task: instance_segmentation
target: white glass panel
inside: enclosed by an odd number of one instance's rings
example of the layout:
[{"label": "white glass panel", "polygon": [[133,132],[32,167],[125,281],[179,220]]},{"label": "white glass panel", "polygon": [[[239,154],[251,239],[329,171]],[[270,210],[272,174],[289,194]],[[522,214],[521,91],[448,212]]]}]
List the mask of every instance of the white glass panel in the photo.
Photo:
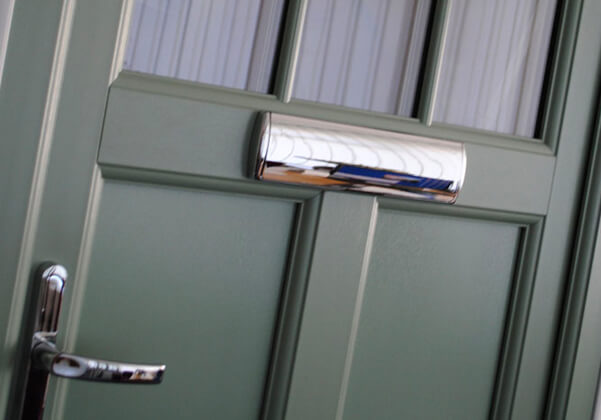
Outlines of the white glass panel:
[{"label": "white glass panel", "polygon": [[535,129],[557,0],[453,0],[450,21],[434,117],[438,121],[525,136],[533,136]]},{"label": "white glass panel", "polygon": [[293,95],[297,98],[402,115],[410,115],[413,110],[431,4],[431,0],[309,0],[302,40]]},{"label": "white glass panel", "polygon": [[124,65],[125,69],[236,88],[265,92],[269,89],[283,8],[283,0],[136,0],[132,17]]}]

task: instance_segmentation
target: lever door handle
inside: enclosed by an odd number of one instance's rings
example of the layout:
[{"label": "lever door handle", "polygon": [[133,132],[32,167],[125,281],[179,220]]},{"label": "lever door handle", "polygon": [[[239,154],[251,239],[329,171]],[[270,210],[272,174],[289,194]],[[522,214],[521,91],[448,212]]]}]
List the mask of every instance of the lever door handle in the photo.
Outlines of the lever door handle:
[{"label": "lever door handle", "polygon": [[53,342],[45,338],[41,333],[34,335],[34,345],[32,349],[32,362],[34,368],[42,369],[56,376],[73,379],[79,379],[102,382],[157,384],[161,382],[166,365],[151,365],[128,363],[95,359],[62,352],[58,350]]},{"label": "lever door handle", "polygon": [[165,369],[163,364],[153,365],[116,362],[85,357],[59,351],[56,345],[56,338],[63,293],[67,276],[67,271],[63,266],[52,263],[43,263],[38,269],[35,276],[36,284],[38,288],[37,298],[32,306],[36,311],[28,328],[31,335],[30,362],[27,367],[23,409],[21,415],[21,420],[42,419],[45,403],[46,391],[49,374],[66,378],[103,382],[134,384],[156,384],[161,383]]}]

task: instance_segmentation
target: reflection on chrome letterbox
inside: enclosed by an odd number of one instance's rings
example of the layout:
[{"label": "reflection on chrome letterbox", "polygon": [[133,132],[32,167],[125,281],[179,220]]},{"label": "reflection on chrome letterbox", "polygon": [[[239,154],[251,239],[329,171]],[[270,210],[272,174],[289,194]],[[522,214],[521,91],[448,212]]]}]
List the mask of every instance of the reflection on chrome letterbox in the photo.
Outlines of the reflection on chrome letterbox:
[{"label": "reflection on chrome letterbox", "polygon": [[254,176],[258,179],[292,184],[311,185],[332,189],[357,191],[378,194],[454,203],[461,188],[466,170],[465,150],[462,143],[432,139],[423,137],[270,113],[261,113],[259,121],[259,146]]}]

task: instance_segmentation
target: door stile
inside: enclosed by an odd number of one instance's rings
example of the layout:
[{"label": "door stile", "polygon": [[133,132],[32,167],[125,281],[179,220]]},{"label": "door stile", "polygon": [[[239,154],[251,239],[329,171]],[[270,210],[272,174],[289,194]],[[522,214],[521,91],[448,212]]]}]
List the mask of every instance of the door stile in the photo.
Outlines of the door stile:
[{"label": "door stile", "polygon": [[[18,3],[14,7],[0,94],[0,124],[5,137],[0,143],[0,178],[7,181],[2,183],[0,193],[6,200],[0,208],[0,276],[5,279],[0,290],[0,330],[3,334],[0,355],[0,413],[9,413],[17,408],[23,384],[19,375],[27,363],[18,350],[22,344],[23,321],[27,318],[22,314],[30,286],[28,281],[31,273],[31,241],[36,231],[44,180],[47,170],[48,152],[51,142],[54,117],[68,40],[68,32],[61,29],[69,24],[71,16],[58,0],[39,7]],[[28,24],[21,23],[34,21],[41,14],[45,17],[39,21],[36,31],[31,31]],[[23,49],[36,53],[25,56],[19,52]],[[29,83],[29,89],[23,91],[23,83]]]},{"label": "door stile", "polygon": [[541,247],[526,335],[511,418],[556,418],[544,417],[545,405],[549,402],[548,387],[556,355],[555,350],[563,297],[568,279],[568,275],[584,182],[584,173],[597,110],[601,68],[601,28],[598,23],[598,17],[601,13],[601,4],[596,1],[585,0],[582,9],[570,71],[570,79],[560,126],[559,141],[552,188],[544,227]]},{"label": "door stile", "polygon": [[[16,278],[15,283],[6,282],[12,289],[5,295],[13,297],[10,315],[7,320],[5,343],[2,365],[22,365],[23,361],[15,360],[28,352],[18,350],[17,339],[22,345],[21,319],[24,312],[26,291],[31,280],[30,269],[38,263],[50,259],[60,260],[73,271],[77,264],[93,169],[105,109],[107,89],[121,8],[121,1],[94,2],[69,0],[62,2],[44,2],[44,13],[38,5],[16,4],[14,27],[35,35],[38,31],[31,31],[32,23],[42,32],[52,30],[52,22],[55,18],[56,37],[45,34],[38,46],[28,49],[48,48],[42,55],[40,64],[12,60],[12,48],[25,48],[17,42],[32,42],[29,34],[23,35],[15,30],[9,45],[4,80],[22,91],[30,81],[13,79],[13,72],[22,72],[21,78],[29,74],[21,69],[29,67],[50,79],[45,108],[41,125],[38,149],[33,178],[25,234],[17,235],[23,242],[17,267],[12,260],[6,264],[7,269],[16,270],[8,278]],[[17,387],[1,386],[0,409],[9,418],[17,418],[18,404],[7,404],[9,392],[13,392],[9,401],[21,401]],[[21,118],[14,118],[15,130],[36,128],[24,123],[28,118],[35,122],[39,111],[34,107],[23,111]],[[2,382],[16,380],[18,372],[2,368]],[[47,58],[46,52],[54,52],[52,72],[42,64]],[[60,230],[60,237],[52,233],[68,219],[69,227]],[[17,137],[27,138],[27,133],[15,131]],[[76,153],[81,159],[73,160],[70,153]],[[8,95],[1,102],[12,100]],[[89,176],[70,176],[85,173]],[[27,169],[26,164],[17,170]],[[60,21],[57,15],[60,11],[62,15]],[[5,220],[19,220],[11,217]]]},{"label": "door stile", "polygon": [[[79,321],[82,310],[83,298],[87,284],[92,247],[98,213],[104,182],[104,178],[99,166],[95,161],[92,171],[90,193],[88,199],[77,263],[73,278],[73,286],[70,291],[69,306],[66,316],[64,331],[60,348],[67,352],[72,352],[75,346],[79,329]],[[123,0],[122,5],[109,76],[109,84],[115,80],[121,70],[126,43],[128,35],[129,23],[134,2],[130,0]],[[56,386],[50,389],[48,399],[48,411],[50,418],[60,419],[64,417],[65,404],[70,381],[56,381]]]},{"label": "door stile", "polygon": [[601,338],[599,325],[599,290],[601,278],[598,274],[598,267],[593,268],[593,264],[599,264],[594,255],[599,254],[599,241],[598,232],[601,209],[601,108],[598,110],[596,130],[592,144],[578,229],[566,294],[563,317],[558,338],[557,359],[551,382],[547,410],[548,418],[592,418],[601,363]]}]

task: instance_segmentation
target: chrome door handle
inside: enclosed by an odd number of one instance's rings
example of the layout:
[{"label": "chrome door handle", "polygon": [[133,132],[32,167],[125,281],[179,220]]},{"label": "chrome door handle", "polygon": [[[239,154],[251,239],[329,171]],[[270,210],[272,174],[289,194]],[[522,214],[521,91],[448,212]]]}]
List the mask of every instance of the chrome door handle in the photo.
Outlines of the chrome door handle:
[{"label": "chrome door handle", "polygon": [[161,382],[166,365],[149,365],[128,363],[95,359],[62,352],[57,349],[55,344],[39,333],[34,336],[34,345],[32,349],[32,362],[34,368],[42,369],[56,376],[73,379],[79,379],[102,382],[157,384]]},{"label": "chrome door handle", "polygon": [[90,358],[59,351],[56,346],[56,338],[63,293],[67,276],[67,271],[63,266],[52,263],[43,263],[38,269],[34,279],[38,288],[36,299],[32,306],[37,312],[31,319],[28,328],[31,333],[30,362],[27,367],[23,409],[21,419],[41,419],[45,403],[46,391],[49,374],[66,378],[103,382],[136,384],[156,384],[161,383],[165,369],[165,365],[138,364],[117,362]]}]

